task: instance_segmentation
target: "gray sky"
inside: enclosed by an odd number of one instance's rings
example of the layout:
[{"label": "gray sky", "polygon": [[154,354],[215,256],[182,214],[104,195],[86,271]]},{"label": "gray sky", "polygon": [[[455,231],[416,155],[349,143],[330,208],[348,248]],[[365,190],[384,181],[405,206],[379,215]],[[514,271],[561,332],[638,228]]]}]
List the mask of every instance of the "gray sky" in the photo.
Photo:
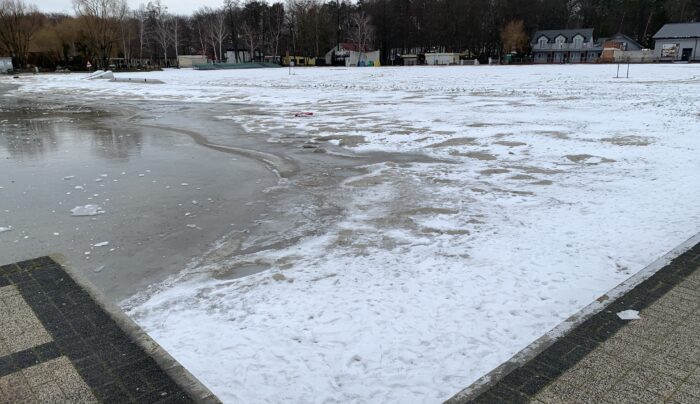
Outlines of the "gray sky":
[{"label": "gray sky", "polygon": [[[180,14],[190,14],[195,10],[203,6],[218,7],[223,4],[224,0],[161,0],[162,4],[167,5],[169,12]],[[72,0],[29,0],[26,2],[36,4],[41,11],[48,12],[62,12],[73,13]],[[149,0],[126,0],[131,8],[138,8],[139,4],[146,4]]]}]

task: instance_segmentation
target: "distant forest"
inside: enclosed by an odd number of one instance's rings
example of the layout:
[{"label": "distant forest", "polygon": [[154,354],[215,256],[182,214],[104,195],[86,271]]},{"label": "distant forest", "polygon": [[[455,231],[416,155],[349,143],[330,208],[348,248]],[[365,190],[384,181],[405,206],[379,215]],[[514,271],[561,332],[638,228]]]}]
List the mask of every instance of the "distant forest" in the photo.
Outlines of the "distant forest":
[{"label": "distant forest", "polygon": [[212,61],[224,61],[227,50],[244,50],[257,57],[293,55],[311,57],[321,57],[339,42],[349,42],[364,48],[381,49],[384,64],[390,64],[394,55],[432,51],[466,52],[482,59],[508,52],[527,54],[530,35],[537,29],[594,27],[596,38],[623,32],[649,48],[653,45],[652,36],[664,23],[700,21],[700,0],[361,0],[357,2],[329,0],[289,0],[278,2],[224,0],[219,8],[202,7],[191,15],[175,15],[159,0],[147,2],[135,10],[128,7],[125,0],[74,0],[74,13],[70,15],[43,13],[27,0],[0,0],[0,56],[12,56],[16,66],[35,65],[48,68],[64,65],[78,70],[91,60],[102,68],[117,59],[122,67],[175,65],[178,55],[205,55]]}]

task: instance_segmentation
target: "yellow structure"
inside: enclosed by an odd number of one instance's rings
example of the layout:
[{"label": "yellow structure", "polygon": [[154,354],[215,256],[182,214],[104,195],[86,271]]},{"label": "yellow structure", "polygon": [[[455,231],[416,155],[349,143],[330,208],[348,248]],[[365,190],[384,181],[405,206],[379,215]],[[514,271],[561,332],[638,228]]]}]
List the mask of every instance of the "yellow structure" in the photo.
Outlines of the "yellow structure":
[{"label": "yellow structure", "polygon": [[282,58],[282,64],[285,66],[289,66],[291,61],[293,61],[295,66],[316,66],[316,58],[299,56],[286,56]]}]

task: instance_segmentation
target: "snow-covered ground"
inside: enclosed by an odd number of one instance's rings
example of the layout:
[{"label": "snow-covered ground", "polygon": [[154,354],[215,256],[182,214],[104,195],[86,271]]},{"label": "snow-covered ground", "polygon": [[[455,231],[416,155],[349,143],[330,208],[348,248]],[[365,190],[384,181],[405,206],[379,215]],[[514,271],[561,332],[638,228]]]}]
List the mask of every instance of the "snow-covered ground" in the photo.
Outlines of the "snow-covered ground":
[{"label": "snow-covered ground", "polygon": [[[293,76],[285,69],[201,72],[182,70],[148,74],[167,83],[149,86],[81,80],[80,74],[23,78],[19,94],[53,93],[98,98],[146,99],[245,104],[235,113],[218,119],[235,121],[251,132],[269,134],[271,143],[306,137],[337,143],[355,151],[377,150],[428,154],[443,162],[374,165],[366,175],[345,181],[334,196],[347,212],[333,227],[288,247],[232,257],[212,266],[233,267],[252,263],[270,265],[269,270],[236,280],[182,274],[125,304],[130,314],[162,345],[226,402],[439,402],[458,392],[587,304],[700,230],[700,68],[694,65],[632,65],[630,79],[614,79],[616,65],[575,66],[370,68],[364,69],[296,69]],[[314,115],[295,119],[293,114],[304,110]]]}]

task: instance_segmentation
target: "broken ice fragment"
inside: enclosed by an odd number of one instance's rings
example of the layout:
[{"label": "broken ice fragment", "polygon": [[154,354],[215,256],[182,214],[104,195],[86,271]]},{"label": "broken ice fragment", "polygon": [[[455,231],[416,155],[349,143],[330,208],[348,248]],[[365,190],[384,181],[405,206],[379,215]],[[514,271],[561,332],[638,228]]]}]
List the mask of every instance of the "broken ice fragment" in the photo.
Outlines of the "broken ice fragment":
[{"label": "broken ice fragment", "polygon": [[94,216],[105,213],[100,206],[96,205],[89,204],[82,206],[77,206],[71,210],[72,216]]},{"label": "broken ice fragment", "polygon": [[626,310],[624,311],[618,312],[617,315],[620,319],[625,320],[636,320],[640,319],[639,312],[635,310]]},{"label": "broken ice fragment", "polygon": [[68,180],[73,179],[76,177],[72,175],[71,176],[67,176],[63,177],[63,180]]},{"label": "broken ice fragment", "polygon": [[0,227],[0,233],[7,232],[12,230],[12,227],[10,226],[5,227],[1,226]]},{"label": "broken ice fragment", "polygon": [[92,246],[96,247],[101,247],[109,245],[109,242],[99,242],[101,243],[97,243]]}]

